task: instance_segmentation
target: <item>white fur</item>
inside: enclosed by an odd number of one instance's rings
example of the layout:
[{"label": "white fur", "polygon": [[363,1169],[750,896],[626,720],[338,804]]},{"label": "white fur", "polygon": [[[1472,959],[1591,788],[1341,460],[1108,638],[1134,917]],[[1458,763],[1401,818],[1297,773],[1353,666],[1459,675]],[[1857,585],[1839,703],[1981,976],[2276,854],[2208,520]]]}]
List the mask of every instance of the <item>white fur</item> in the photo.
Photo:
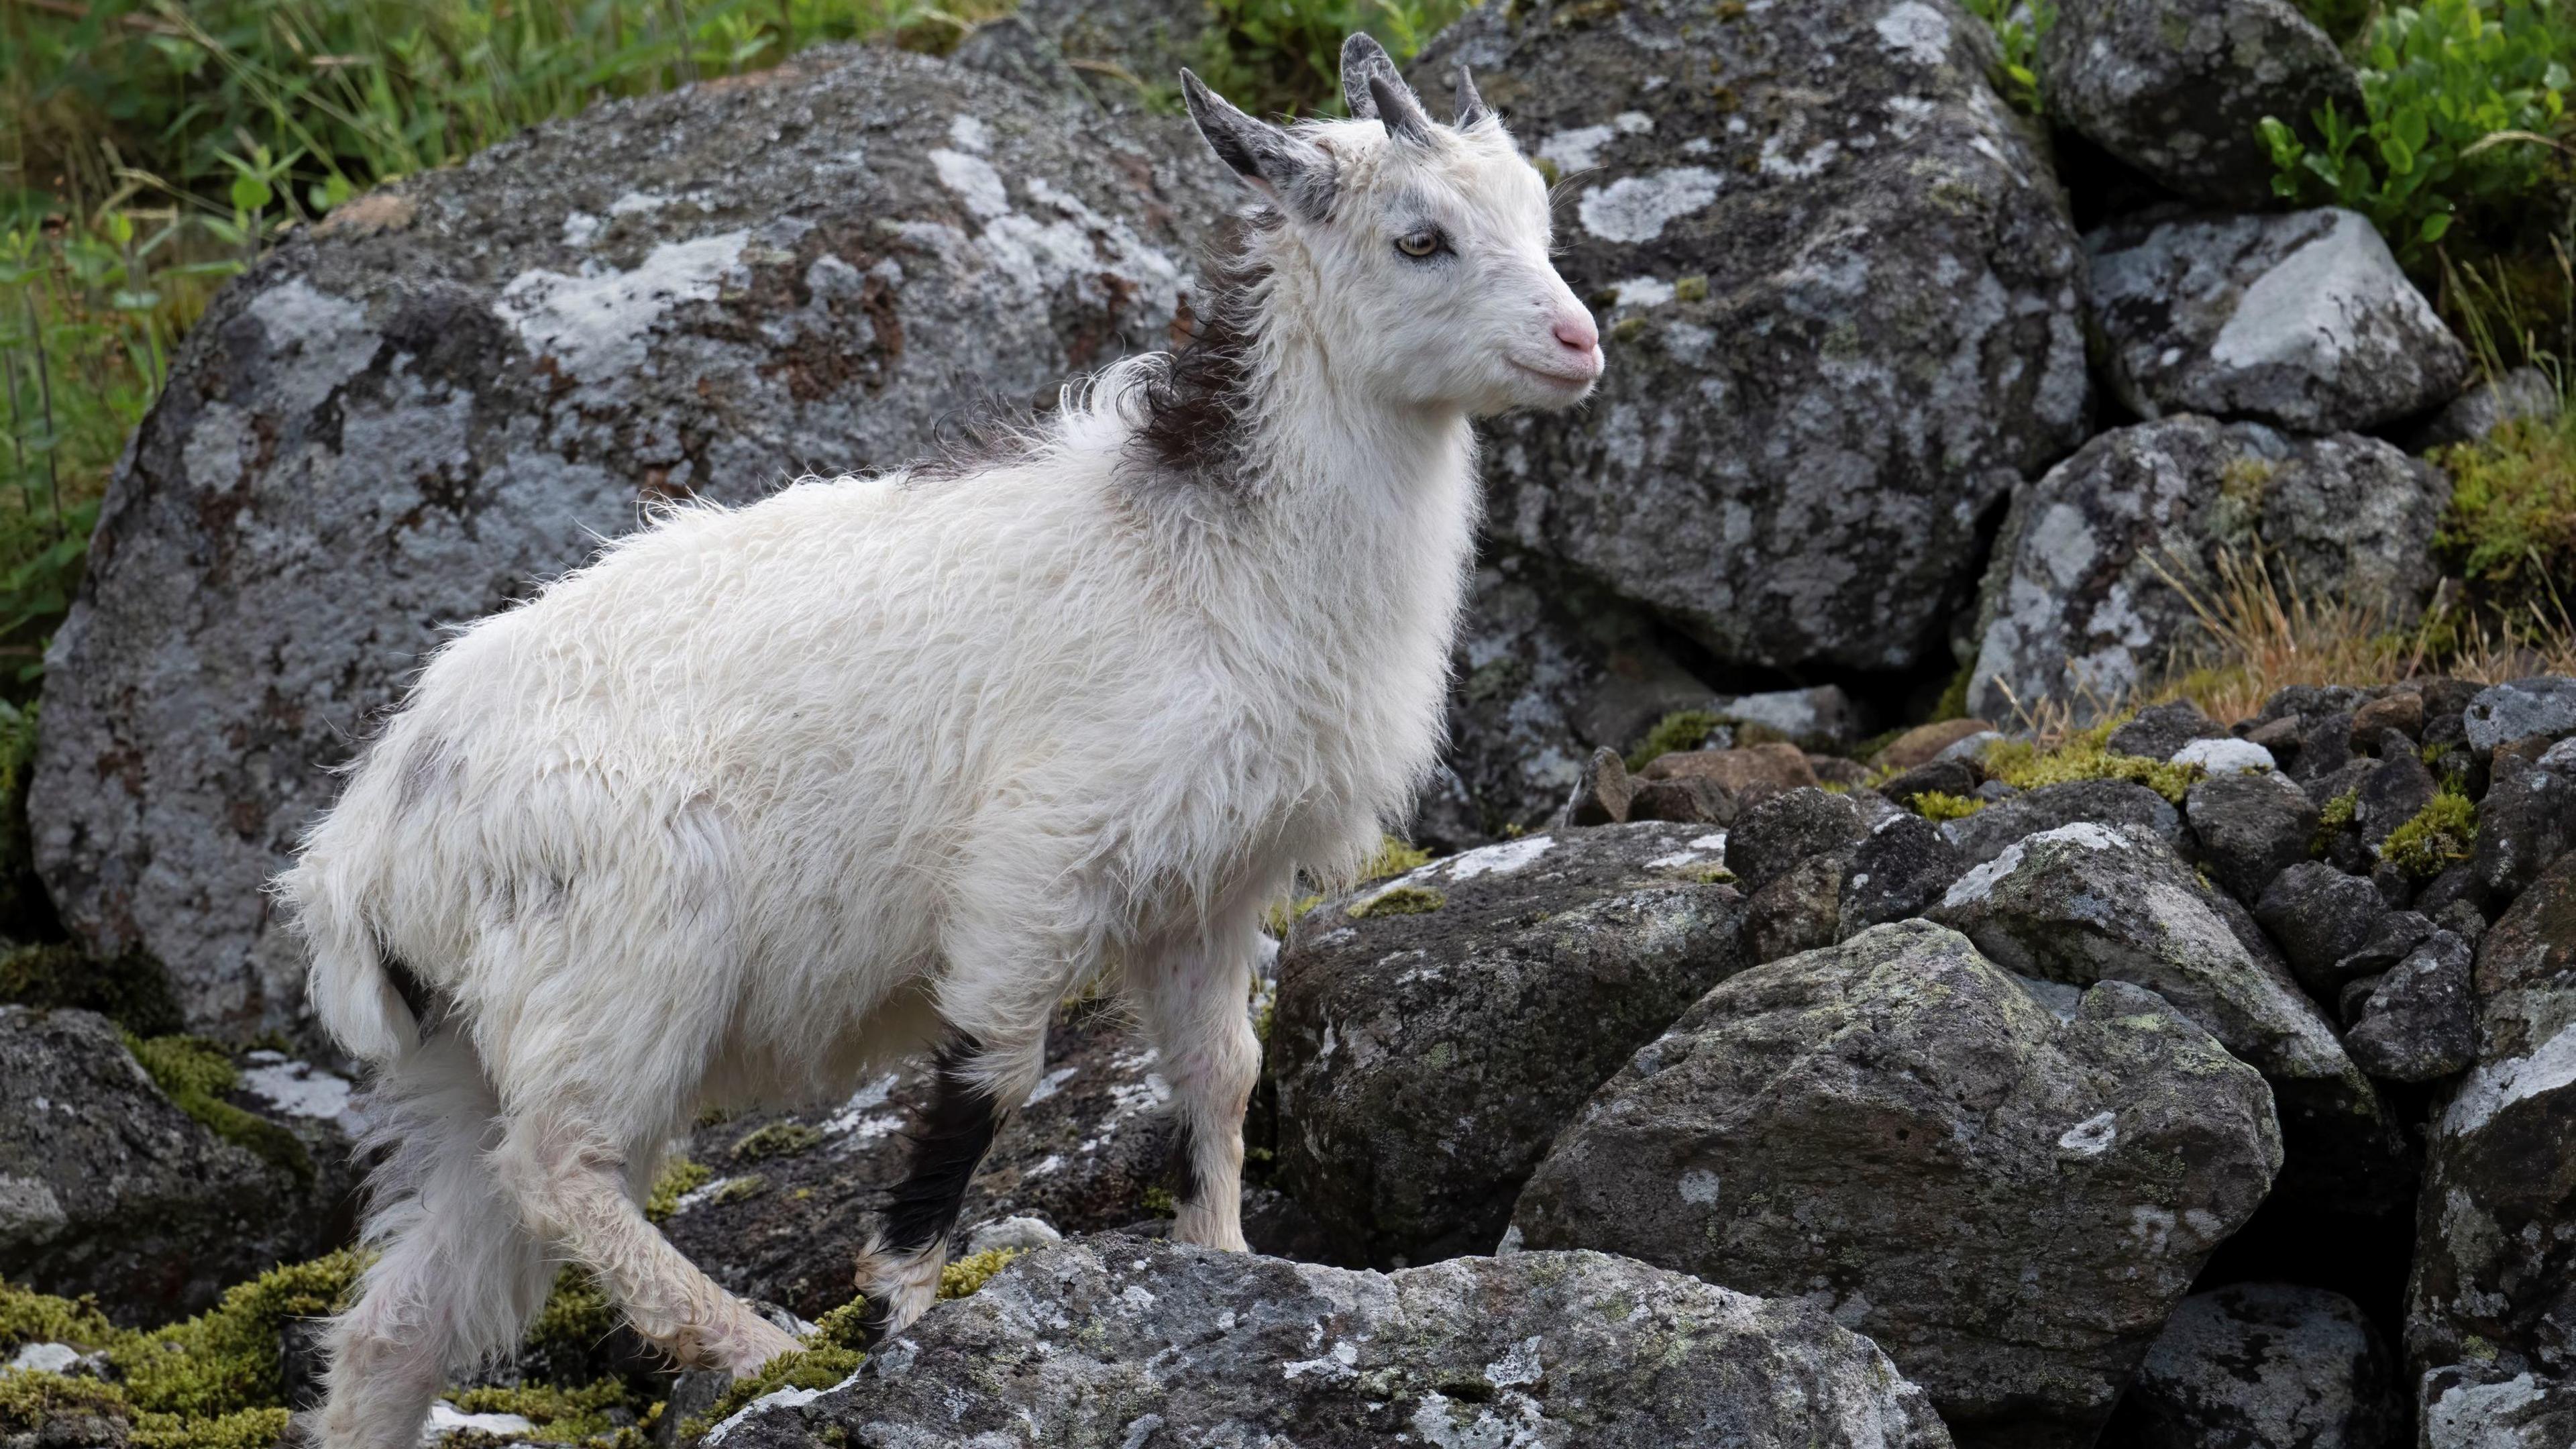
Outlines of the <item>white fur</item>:
[{"label": "white fur", "polygon": [[[1548,263],[1544,187],[1491,120],[1425,147],[1391,140],[1373,119],[1299,128],[1335,164],[1335,215],[1253,232],[1268,270],[1250,421],[1257,467],[1235,488],[1160,477],[1127,446],[1159,359],[1122,362],[1068,396],[1030,457],[958,478],[811,478],[748,508],[678,508],[522,606],[476,623],[438,652],[276,889],[310,943],[313,1007],[340,1042],[375,1066],[403,1141],[370,1230],[384,1254],[346,1319],[320,1434],[328,1446],[408,1446],[444,1371],[513,1342],[559,1249],[602,1276],[640,1330],[679,1355],[747,1370],[795,1343],[709,1282],[664,1242],[636,1208],[663,1148],[705,1105],[829,1097],[952,1030],[982,1045],[971,1071],[1006,1105],[1035,1086],[1052,1008],[1085,977],[1111,972],[1159,1044],[1209,1192],[1183,1209],[1181,1237],[1237,1249],[1241,1114],[1258,1062],[1245,1010],[1261,910],[1301,872],[1342,875],[1405,813],[1440,741],[1446,666],[1477,514],[1470,414],[1579,399],[1600,366],[1586,316]],[[936,1259],[867,1267],[906,1323],[937,1280]],[[428,1042],[387,978],[398,959],[447,1005]],[[1449,231],[1456,256],[1426,267],[1390,244],[1428,218]],[[1550,336],[1580,317],[1582,349]]]}]

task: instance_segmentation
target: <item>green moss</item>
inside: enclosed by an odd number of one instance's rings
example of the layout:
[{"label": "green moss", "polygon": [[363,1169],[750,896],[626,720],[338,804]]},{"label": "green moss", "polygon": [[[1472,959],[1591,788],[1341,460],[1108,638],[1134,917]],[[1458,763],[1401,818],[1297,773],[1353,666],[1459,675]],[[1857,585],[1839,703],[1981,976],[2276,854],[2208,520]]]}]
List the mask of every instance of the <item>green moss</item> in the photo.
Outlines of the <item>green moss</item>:
[{"label": "green moss", "polygon": [[569,1388],[547,1385],[472,1388],[456,1391],[448,1397],[466,1413],[508,1413],[523,1416],[538,1428],[548,1430],[548,1439],[574,1439],[610,1434],[617,1426],[607,1412],[618,1408],[633,1409],[631,1392],[622,1381],[606,1378],[590,1384]]},{"label": "green moss", "polygon": [[[937,1297],[944,1300],[966,1297],[974,1293],[1025,1250],[1005,1246],[970,1255],[944,1266]],[[1153,1188],[1146,1191],[1147,1206],[1152,1206]]]},{"label": "green moss", "polygon": [[2445,449],[2437,457],[2453,478],[2453,492],[2434,544],[2449,567],[2470,581],[2484,598],[2505,608],[2576,606],[2576,599],[2561,599],[2569,579],[2576,579],[2576,411],[2552,422],[2522,421],[2506,425],[2484,442]]},{"label": "green moss", "polygon": [[0,1358],[11,1356],[20,1345],[38,1342],[60,1342],[91,1350],[109,1343],[123,1331],[112,1326],[89,1296],[74,1301],[36,1292],[0,1281]]},{"label": "green moss", "polygon": [[1321,894],[1305,894],[1293,900],[1274,901],[1264,912],[1264,928],[1275,938],[1284,940],[1293,921],[1323,902],[1324,898]]},{"label": "green moss", "polygon": [[743,1201],[765,1192],[769,1185],[765,1177],[758,1174],[751,1174],[729,1180],[716,1189],[709,1200],[716,1204],[724,1205]]},{"label": "green moss", "polygon": [[227,1291],[216,1307],[195,1318],[145,1334],[131,1335],[108,1347],[110,1362],[123,1377],[125,1393],[138,1410],[202,1419],[282,1405],[279,1354],[280,1331],[290,1319],[322,1317],[338,1310],[360,1271],[360,1255],[345,1250],[302,1264],[284,1266]]},{"label": "green moss", "polygon": [[1626,755],[1626,766],[1632,771],[1639,771],[1663,754],[1699,750],[1710,735],[1723,721],[1714,712],[1693,709],[1665,714]]},{"label": "green moss", "polygon": [[2086,780],[2119,779],[2144,784],[2174,804],[2182,803],[2191,785],[2206,777],[2206,769],[2197,765],[2179,765],[2109,752],[2106,738],[2127,717],[2123,716],[2071,735],[2052,750],[2042,751],[2029,741],[2006,741],[1989,748],[1981,760],[1989,776],[2022,790]]},{"label": "green moss", "polygon": [[99,1012],[135,1035],[147,1037],[177,1033],[184,1026],[181,1011],[166,972],[154,958],[137,948],[103,961],[66,942],[20,946],[0,958],[0,1001],[46,1008],[72,1008]]},{"label": "green moss", "polygon": [[1722,866],[1701,866],[1684,871],[1685,878],[1704,884],[1733,884],[1738,878],[1735,873]]},{"label": "green moss", "polygon": [[1396,915],[1432,913],[1445,906],[1445,896],[1439,892],[1417,887],[1398,886],[1384,891],[1348,908],[1347,915],[1353,919],[1368,919]]},{"label": "green moss", "polygon": [[1608,331],[1612,340],[1622,343],[1632,343],[1644,335],[1648,321],[1642,316],[1631,316],[1615,322]]},{"label": "green moss", "polygon": [[1703,275],[1690,275],[1679,278],[1674,285],[1675,301],[1686,303],[1704,301],[1709,293],[1708,279]]},{"label": "green moss", "polygon": [[238,1087],[239,1075],[228,1051],[215,1043],[181,1034],[142,1039],[128,1032],[125,1039],[131,1053],[174,1105],[222,1138],[244,1148],[308,1186],[315,1180],[315,1167],[304,1145],[288,1129],[224,1100],[222,1095]]},{"label": "green moss", "polygon": [[280,1406],[245,1410],[209,1418],[185,1419],[175,1415],[139,1414],[131,1442],[138,1449],[274,1449],[289,1428],[290,1412]]},{"label": "green moss", "polygon": [[786,1388],[821,1390],[833,1387],[849,1377],[864,1362],[865,1354],[853,1348],[832,1345],[811,1347],[799,1353],[783,1354],[767,1363],[754,1375],[737,1380],[703,1416],[694,1416],[681,1426],[680,1442],[697,1442],[708,1430],[762,1396]]},{"label": "green moss", "polygon": [[551,1362],[581,1359],[618,1327],[623,1320],[590,1273],[578,1265],[568,1264],[561,1269],[546,1304],[530,1328],[525,1341],[531,1351]]},{"label": "green moss", "polygon": [[734,1143],[731,1149],[731,1157],[738,1162],[751,1162],[804,1153],[821,1142],[824,1136],[819,1129],[791,1119],[772,1123],[748,1133]]},{"label": "green moss", "polygon": [[1937,791],[1926,791],[1915,795],[1909,803],[1915,812],[1927,820],[1935,823],[1964,818],[1984,809],[1987,802]]},{"label": "green moss", "polygon": [[2342,828],[2352,822],[2357,812],[2359,793],[2356,787],[2331,798],[2320,812],[2320,827],[2329,831]]},{"label": "green moss", "polygon": [[2466,796],[2446,788],[2413,817],[2396,827],[2380,846],[2380,858],[2395,865],[2415,879],[2426,879],[2471,856],[2477,830],[2476,807]]},{"label": "green moss", "polygon": [[1358,878],[1361,884],[1404,874],[1429,863],[1433,857],[1431,852],[1390,836],[1383,836],[1378,848],[1363,864]]},{"label": "green moss", "polygon": [[712,1181],[715,1175],[712,1170],[681,1155],[673,1158],[665,1167],[649,1193],[645,1209],[648,1219],[657,1224],[667,1220],[675,1210],[681,1198]]},{"label": "green moss", "polygon": [[133,1409],[114,1386],[92,1379],[40,1373],[0,1372],[0,1436],[30,1435],[52,1417],[86,1414],[131,1422]]}]

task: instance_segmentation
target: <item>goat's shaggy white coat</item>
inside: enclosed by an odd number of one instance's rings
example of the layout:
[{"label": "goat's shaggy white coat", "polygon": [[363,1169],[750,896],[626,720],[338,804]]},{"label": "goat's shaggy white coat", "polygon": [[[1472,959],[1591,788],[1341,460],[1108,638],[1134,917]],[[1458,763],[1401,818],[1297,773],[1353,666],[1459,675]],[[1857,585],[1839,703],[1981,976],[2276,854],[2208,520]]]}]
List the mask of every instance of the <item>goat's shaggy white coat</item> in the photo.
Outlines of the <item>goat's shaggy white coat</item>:
[{"label": "goat's shaggy white coat", "polygon": [[[448,1369],[514,1343],[564,1251],[600,1275],[639,1331],[683,1358],[746,1370],[796,1345],[672,1250],[639,1211],[665,1147],[705,1105],[832,1097],[891,1060],[961,1035],[977,1048],[966,1072],[1007,1109],[1036,1085],[1052,1008],[1086,976],[1108,971],[1161,1048],[1204,1191],[1183,1205],[1178,1236],[1239,1250],[1240,1119],[1259,1055],[1244,1010],[1263,908],[1304,872],[1345,874],[1404,813],[1439,743],[1447,659],[1477,514],[1470,414],[1575,401],[1600,369],[1590,322],[1548,263],[1545,189],[1493,120],[1405,139],[1374,118],[1277,131],[1201,105],[1216,148],[1287,213],[1255,231],[1241,467],[1222,477],[1173,476],[1140,457],[1136,439],[1167,358],[1129,360],[1076,389],[1021,456],[967,473],[807,480],[753,506],[677,508],[523,606],[479,622],[438,652],[277,888],[310,944],[312,1004],[333,1035],[376,1068],[391,1162],[380,1176],[363,1301],[337,1324],[330,1400],[315,1422],[326,1445],[407,1445]],[[899,1329],[928,1304],[946,1242],[860,1271]],[[393,984],[397,962],[439,1003],[423,1023]],[[1429,227],[1449,250],[1426,263],[1391,245]],[[1272,150],[1257,165],[1228,154],[1225,127]]]}]

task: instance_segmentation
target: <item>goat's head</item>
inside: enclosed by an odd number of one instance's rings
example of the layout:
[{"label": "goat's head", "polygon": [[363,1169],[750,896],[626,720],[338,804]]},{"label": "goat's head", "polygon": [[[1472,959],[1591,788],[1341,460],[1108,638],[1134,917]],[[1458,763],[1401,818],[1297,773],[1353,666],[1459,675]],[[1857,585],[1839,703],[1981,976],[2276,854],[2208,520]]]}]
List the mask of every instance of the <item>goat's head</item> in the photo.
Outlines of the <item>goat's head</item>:
[{"label": "goat's head", "polygon": [[1296,298],[1339,374],[1375,396],[1490,414],[1514,408],[1565,406],[1586,396],[1604,367],[1594,320],[1551,264],[1548,188],[1459,69],[1455,124],[1434,123],[1376,40],[1353,35],[1342,50],[1342,83],[1352,119],[1278,127],[1244,114],[1183,71],[1190,112],[1216,155],[1277,210],[1279,242],[1304,252],[1312,281]]}]

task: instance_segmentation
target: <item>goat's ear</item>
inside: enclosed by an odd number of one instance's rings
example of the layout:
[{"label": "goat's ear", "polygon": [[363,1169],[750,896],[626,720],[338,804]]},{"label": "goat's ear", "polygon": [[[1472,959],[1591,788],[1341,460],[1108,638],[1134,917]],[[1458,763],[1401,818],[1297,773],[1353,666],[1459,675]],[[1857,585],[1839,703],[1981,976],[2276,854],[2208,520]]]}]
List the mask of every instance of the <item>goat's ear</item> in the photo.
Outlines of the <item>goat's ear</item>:
[{"label": "goat's ear", "polygon": [[1185,68],[1181,72],[1187,106],[1200,132],[1218,158],[1250,186],[1290,212],[1311,221],[1322,221],[1330,211],[1335,181],[1334,161],[1325,151],[1279,128],[1247,115],[1210,90],[1194,73]]},{"label": "goat's ear", "polygon": [[1455,91],[1456,127],[1466,129],[1491,118],[1493,114],[1481,97],[1465,64],[1461,63],[1457,69]]},{"label": "goat's ear", "polygon": [[1357,120],[1380,119],[1379,110],[1369,86],[1370,77],[1382,75],[1393,81],[1398,74],[1391,57],[1374,37],[1363,31],[1348,36],[1341,50],[1340,62],[1343,97],[1350,115]]}]

